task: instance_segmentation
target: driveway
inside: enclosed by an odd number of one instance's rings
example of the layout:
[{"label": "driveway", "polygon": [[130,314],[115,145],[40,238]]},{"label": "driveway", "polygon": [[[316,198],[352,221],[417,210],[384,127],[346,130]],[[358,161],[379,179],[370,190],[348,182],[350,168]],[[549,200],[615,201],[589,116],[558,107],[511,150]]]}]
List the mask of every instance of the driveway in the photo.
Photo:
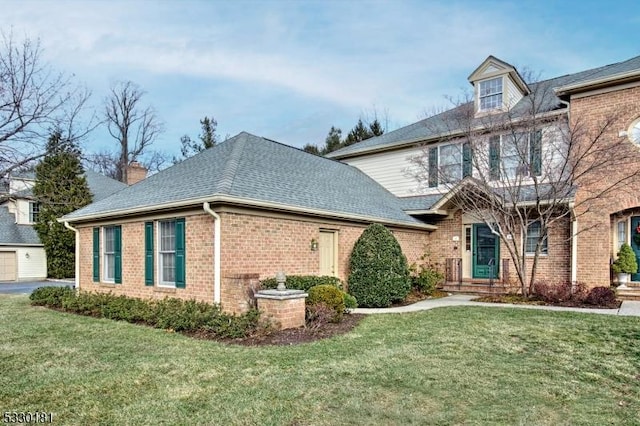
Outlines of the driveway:
[{"label": "driveway", "polygon": [[59,287],[70,286],[72,287],[75,283],[71,282],[45,281],[29,281],[27,282],[0,282],[0,294],[31,294],[36,288],[44,286],[55,286]]}]

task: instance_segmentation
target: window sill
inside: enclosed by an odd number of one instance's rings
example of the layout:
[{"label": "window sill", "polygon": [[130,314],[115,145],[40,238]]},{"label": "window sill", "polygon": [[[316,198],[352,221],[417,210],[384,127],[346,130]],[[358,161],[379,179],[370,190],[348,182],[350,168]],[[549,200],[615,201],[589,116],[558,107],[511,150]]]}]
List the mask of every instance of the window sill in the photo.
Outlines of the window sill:
[{"label": "window sill", "polygon": [[155,286],[154,288],[154,292],[163,293],[176,293],[176,288],[174,287],[169,287]]},{"label": "window sill", "polygon": [[[525,256],[528,258],[533,258],[535,255],[535,253],[525,253]],[[539,257],[545,258],[549,256],[548,253],[540,253]]]},{"label": "window sill", "polygon": [[110,288],[116,288],[118,284],[114,283],[105,282],[101,282],[97,284],[101,287]]}]

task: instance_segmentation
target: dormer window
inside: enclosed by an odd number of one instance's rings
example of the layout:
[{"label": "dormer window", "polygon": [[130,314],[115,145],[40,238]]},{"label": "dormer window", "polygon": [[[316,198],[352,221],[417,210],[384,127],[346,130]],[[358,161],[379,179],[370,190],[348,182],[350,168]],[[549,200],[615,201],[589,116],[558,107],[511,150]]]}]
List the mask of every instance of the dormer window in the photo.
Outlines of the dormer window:
[{"label": "dormer window", "polygon": [[503,80],[502,76],[495,78],[479,82],[479,110],[482,111],[497,109],[502,108]]}]

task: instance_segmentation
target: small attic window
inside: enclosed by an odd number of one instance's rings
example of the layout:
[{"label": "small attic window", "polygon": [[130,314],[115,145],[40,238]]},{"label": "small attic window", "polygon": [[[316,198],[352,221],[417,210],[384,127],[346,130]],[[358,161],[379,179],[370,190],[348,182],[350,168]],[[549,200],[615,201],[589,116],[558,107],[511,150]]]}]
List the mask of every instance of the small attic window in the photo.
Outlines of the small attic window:
[{"label": "small attic window", "polygon": [[503,103],[502,101],[503,89],[503,77],[499,77],[479,82],[479,89],[478,93],[479,99],[479,110],[482,111],[497,109],[501,108]]}]

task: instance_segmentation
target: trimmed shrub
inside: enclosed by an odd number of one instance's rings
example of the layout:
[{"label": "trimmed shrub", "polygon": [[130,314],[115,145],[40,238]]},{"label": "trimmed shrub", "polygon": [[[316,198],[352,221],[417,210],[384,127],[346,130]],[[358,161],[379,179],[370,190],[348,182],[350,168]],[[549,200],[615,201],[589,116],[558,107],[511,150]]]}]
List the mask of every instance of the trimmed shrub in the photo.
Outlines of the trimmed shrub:
[{"label": "trimmed shrub", "polygon": [[592,305],[603,306],[609,306],[616,303],[616,297],[615,292],[609,287],[604,287],[595,287],[591,289],[585,299],[585,303]]},{"label": "trimmed shrub", "polygon": [[444,278],[444,275],[438,271],[430,267],[424,265],[420,265],[419,270],[417,266],[415,269],[415,273],[411,276],[412,287],[424,294],[431,295],[436,289],[438,284],[440,284]]},{"label": "trimmed shrub", "polygon": [[314,305],[322,303],[334,310],[334,320],[340,320],[341,317],[345,310],[345,306],[343,292],[339,289],[332,285],[318,285],[309,289],[306,303],[309,305]]},{"label": "trimmed shrub", "polygon": [[219,306],[193,300],[185,300],[170,298],[159,300],[146,300],[110,294],[81,292],[76,295],[74,291],[70,289],[63,293],[64,288],[52,287],[46,287],[35,291],[31,298],[31,303],[61,308],[69,312],[85,315],[116,320],[122,320],[133,323],[143,323],[153,327],[191,333],[196,332],[205,332],[210,335],[222,338],[234,338],[245,337],[252,334],[257,328],[259,323],[259,311],[251,310],[245,314],[236,316],[222,313]]},{"label": "trimmed shrub", "polygon": [[411,281],[406,259],[396,239],[388,229],[379,224],[371,224],[362,234],[355,244],[350,259],[350,275],[348,281],[348,292],[355,296],[360,306],[367,307],[387,307],[395,302],[404,300],[410,291],[411,287]]},{"label": "trimmed shrub", "polygon": [[29,297],[32,305],[46,306],[56,308],[62,308],[62,303],[64,299],[75,295],[74,290],[70,287],[61,287],[48,286],[44,287],[40,287],[34,290]]},{"label": "trimmed shrub", "polygon": [[631,247],[627,244],[623,243],[618,253],[618,257],[611,266],[612,271],[617,274],[620,273],[624,273],[633,274],[638,272],[638,265],[637,261],[636,256]]},{"label": "trimmed shrub", "polygon": [[349,311],[358,307],[358,305],[357,301],[355,297],[345,292],[343,292],[343,300],[345,307],[345,312],[349,313]]},{"label": "trimmed shrub", "polygon": [[[320,285],[331,285],[340,289],[343,289],[343,283],[339,278],[331,276],[315,276],[294,275],[286,277],[285,286],[289,289],[301,290],[308,292],[310,288]],[[273,289],[277,288],[277,283],[275,278],[268,278],[260,282],[263,289]]]}]

